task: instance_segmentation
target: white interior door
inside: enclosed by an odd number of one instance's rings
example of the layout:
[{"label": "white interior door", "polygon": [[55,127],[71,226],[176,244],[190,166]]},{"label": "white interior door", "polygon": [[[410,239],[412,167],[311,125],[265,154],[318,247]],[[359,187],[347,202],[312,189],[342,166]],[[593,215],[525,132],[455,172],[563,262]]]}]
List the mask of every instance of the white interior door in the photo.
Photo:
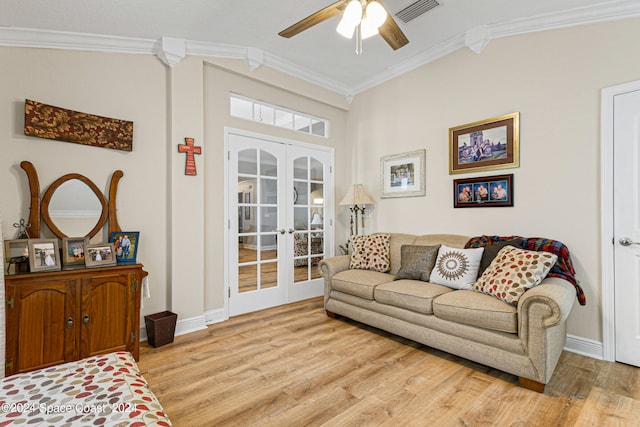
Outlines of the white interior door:
[{"label": "white interior door", "polygon": [[632,91],[622,94],[616,95],[614,99],[614,122],[613,126],[614,140],[614,207],[615,307],[615,360],[640,367],[640,91]]},{"label": "white interior door", "polygon": [[332,220],[328,217],[333,210],[328,208],[331,204],[331,190],[333,186],[331,170],[331,158],[329,152],[300,147],[289,146],[287,153],[289,182],[293,187],[294,201],[288,208],[288,217],[293,220],[289,229],[293,231],[293,245],[290,250],[293,262],[289,267],[289,302],[297,301],[321,295],[323,291],[323,280],[318,269],[318,265],[332,246],[331,233],[326,233]]},{"label": "white interior door", "polygon": [[332,240],[332,192],[331,153],[325,150],[295,146],[250,134],[228,132],[227,138],[229,153],[227,169],[228,194],[227,275],[229,284],[228,303],[229,315],[232,316],[322,295],[324,286],[317,267],[321,259],[331,254]]},{"label": "white interior door", "polygon": [[286,209],[282,208],[287,202],[285,174],[286,147],[280,144],[236,134],[229,134],[229,221],[230,229],[228,245],[228,275],[230,284],[229,301],[229,312],[231,316],[279,305],[286,303],[286,270],[282,267],[286,252],[286,243],[283,232],[286,225]]}]

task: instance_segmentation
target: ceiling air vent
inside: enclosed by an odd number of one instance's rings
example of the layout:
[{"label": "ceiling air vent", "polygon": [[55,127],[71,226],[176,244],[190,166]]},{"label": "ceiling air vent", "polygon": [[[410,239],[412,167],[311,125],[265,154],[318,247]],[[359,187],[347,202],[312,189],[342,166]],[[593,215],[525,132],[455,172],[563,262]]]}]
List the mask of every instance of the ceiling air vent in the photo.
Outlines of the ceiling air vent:
[{"label": "ceiling air vent", "polygon": [[436,0],[419,0],[406,7],[394,15],[405,23],[407,23],[440,5]]}]

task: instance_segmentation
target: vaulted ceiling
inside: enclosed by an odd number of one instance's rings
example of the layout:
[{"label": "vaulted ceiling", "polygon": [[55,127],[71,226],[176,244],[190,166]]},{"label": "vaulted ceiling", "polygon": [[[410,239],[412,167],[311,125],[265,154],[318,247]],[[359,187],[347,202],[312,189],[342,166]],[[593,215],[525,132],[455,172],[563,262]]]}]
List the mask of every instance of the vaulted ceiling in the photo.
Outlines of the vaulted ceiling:
[{"label": "vaulted ceiling", "polygon": [[409,44],[395,51],[379,36],[363,41],[363,54],[355,55],[355,41],[344,38],[335,32],[340,16],[333,17],[289,39],[278,36],[278,32],[336,0],[180,0],[1,0],[0,5],[0,45],[154,53],[165,49],[165,62],[178,62],[183,53],[217,57],[244,58],[253,68],[265,64],[349,96],[466,46],[479,53],[492,39],[535,31],[549,30],[581,24],[640,16],[640,0],[605,1],[595,0],[436,0],[437,6],[405,23],[394,15],[412,5],[417,0],[380,0],[394,18],[409,40]]}]

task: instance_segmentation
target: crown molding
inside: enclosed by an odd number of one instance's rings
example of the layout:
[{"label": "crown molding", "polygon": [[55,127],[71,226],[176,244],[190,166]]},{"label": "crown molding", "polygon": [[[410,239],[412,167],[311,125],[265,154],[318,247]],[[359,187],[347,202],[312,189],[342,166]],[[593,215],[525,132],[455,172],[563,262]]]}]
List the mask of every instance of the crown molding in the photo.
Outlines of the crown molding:
[{"label": "crown molding", "polygon": [[[608,21],[640,17],[640,2],[636,0],[624,0],[604,3],[555,13],[551,13],[474,28],[462,34],[457,35],[394,66],[387,69],[370,79],[358,85],[351,87],[259,49],[255,48],[185,40],[184,44],[185,54],[206,57],[241,59],[246,61],[252,71],[263,64],[280,71],[345,96],[349,100],[359,93],[441,58],[465,46],[477,52],[481,51],[490,40],[516,35]],[[155,55],[162,59],[163,52],[162,39],[155,40],[35,29],[14,27],[0,27],[0,46],[44,48]],[[179,63],[181,52],[177,52],[164,63]]]},{"label": "crown molding", "polygon": [[0,27],[0,46],[43,48],[74,50],[85,50],[116,53],[130,53],[141,54],[154,53],[159,40],[121,37],[92,34],[67,32],[25,28],[11,27]]}]

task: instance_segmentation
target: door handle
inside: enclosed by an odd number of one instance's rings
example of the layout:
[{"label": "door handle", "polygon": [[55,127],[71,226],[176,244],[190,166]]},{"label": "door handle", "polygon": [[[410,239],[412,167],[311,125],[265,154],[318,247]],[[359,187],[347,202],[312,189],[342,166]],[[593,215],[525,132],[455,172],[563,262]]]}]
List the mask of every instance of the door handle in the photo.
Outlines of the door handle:
[{"label": "door handle", "polygon": [[66,322],[66,326],[69,330],[70,329],[73,327],[73,318],[71,317],[69,317]]},{"label": "door handle", "polygon": [[275,232],[279,232],[281,234],[285,234],[286,232],[287,231],[283,228],[279,229],[272,230]]},{"label": "door handle", "polygon": [[289,234],[295,233],[294,232],[295,230],[291,228],[290,228],[287,230]]},{"label": "door handle", "polygon": [[624,237],[619,240],[619,243],[623,246],[640,245],[640,242],[633,242],[630,238],[626,237]]},{"label": "door handle", "polygon": [[87,325],[89,322],[89,316],[87,315],[85,315],[83,319],[84,324]]}]

